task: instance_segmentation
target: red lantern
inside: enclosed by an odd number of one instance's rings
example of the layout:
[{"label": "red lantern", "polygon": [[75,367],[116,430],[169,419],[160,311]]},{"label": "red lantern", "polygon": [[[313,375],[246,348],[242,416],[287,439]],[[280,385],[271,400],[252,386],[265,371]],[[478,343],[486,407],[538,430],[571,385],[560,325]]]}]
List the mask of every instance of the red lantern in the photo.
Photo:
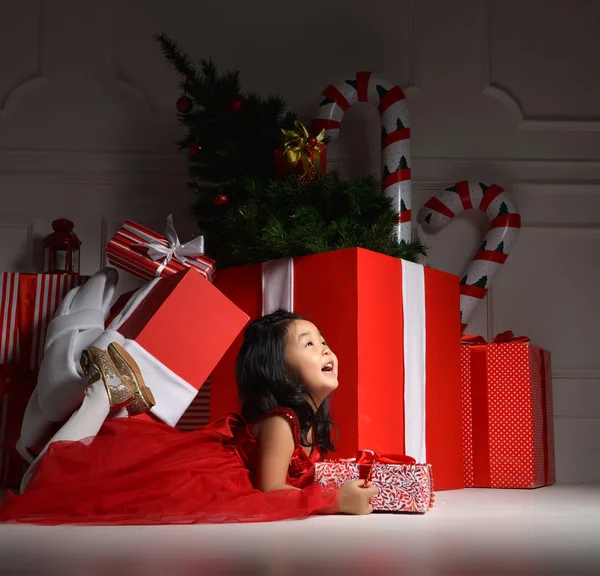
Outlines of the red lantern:
[{"label": "red lantern", "polygon": [[52,225],[54,232],[46,237],[44,245],[45,254],[45,262],[44,271],[51,273],[79,274],[80,270],[80,250],[81,242],[73,231],[74,225],[71,221],[63,218],[53,220]]}]

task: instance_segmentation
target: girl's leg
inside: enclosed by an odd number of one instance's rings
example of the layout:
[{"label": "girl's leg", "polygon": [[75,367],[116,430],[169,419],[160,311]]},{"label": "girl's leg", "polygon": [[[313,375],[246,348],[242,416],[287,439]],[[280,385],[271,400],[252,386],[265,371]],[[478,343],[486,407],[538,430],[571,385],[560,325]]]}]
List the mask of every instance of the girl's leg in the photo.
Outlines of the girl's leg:
[{"label": "girl's leg", "polygon": [[87,382],[79,364],[82,351],[103,336],[105,319],[108,315],[119,275],[116,270],[108,268],[98,272],[85,284],[70,291],[60,305],[55,316],[48,326],[44,355],[41,365],[34,397],[28,407],[22,424],[19,451],[26,460],[31,462],[33,458],[32,449],[48,441],[48,432],[58,423],[65,422],[81,404]]},{"label": "girl's leg", "polygon": [[101,379],[87,387],[83,401],[80,407],[63,426],[51,439],[30,466],[23,478],[21,485],[21,492],[24,491],[38,463],[45,453],[51,443],[59,441],[79,441],[96,436],[110,411],[109,401],[105,386]]}]

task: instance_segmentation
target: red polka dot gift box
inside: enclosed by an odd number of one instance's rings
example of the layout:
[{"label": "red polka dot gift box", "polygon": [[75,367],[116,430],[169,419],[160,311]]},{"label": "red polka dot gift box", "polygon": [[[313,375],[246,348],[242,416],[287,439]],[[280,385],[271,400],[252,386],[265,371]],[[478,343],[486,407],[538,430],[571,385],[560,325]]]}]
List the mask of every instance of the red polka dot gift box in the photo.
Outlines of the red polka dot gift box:
[{"label": "red polka dot gift box", "polygon": [[315,482],[327,489],[338,489],[349,481],[360,479],[371,482],[378,488],[378,494],[372,498],[371,503],[375,511],[424,513],[434,506],[434,494],[432,472],[431,466],[427,464],[417,464],[413,458],[403,455],[381,455],[368,450],[358,452],[356,458],[344,460],[326,460],[315,464]]},{"label": "red polka dot gift box", "polygon": [[530,343],[527,337],[515,338],[510,331],[497,336],[489,345],[480,337],[464,336],[461,348],[461,370],[464,467],[466,487],[515,488],[534,488],[554,484],[556,480],[555,464],[552,389],[550,352]]}]

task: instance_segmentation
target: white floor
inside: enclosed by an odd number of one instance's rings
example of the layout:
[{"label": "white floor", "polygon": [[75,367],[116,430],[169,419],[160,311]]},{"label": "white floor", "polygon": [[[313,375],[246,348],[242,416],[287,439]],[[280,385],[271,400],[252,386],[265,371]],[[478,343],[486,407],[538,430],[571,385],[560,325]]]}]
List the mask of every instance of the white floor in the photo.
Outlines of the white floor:
[{"label": "white floor", "polygon": [[30,526],[0,525],[0,573],[5,574],[112,574],[177,576],[191,574],[249,574],[318,576],[332,574],[422,574],[426,575],[509,574],[600,574],[600,484],[571,486],[565,485],[527,491],[473,489],[438,493],[435,508],[423,516],[374,514],[367,517],[328,516],[296,521],[247,525],[210,525],[143,527],[67,527],[43,528]]}]

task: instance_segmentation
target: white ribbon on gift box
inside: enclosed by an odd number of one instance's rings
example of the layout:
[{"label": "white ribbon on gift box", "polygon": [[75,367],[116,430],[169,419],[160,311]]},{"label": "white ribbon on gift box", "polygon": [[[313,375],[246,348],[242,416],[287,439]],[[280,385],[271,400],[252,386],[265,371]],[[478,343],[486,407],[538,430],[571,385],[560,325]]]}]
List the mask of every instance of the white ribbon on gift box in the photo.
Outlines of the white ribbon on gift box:
[{"label": "white ribbon on gift box", "polygon": [[167,217],[165,233],[164,232],[165,240],[156,239],[137,229],[131,230],[130,231],[148,241],[140,245],[148,248],[148,257],[153,261],[157,261],[162,260],[156,272],[156,277],[160,275],[172,258],[185,265],[193,258],[204,255],[204,236],[198,236],[185,244],[181,244],[175,229],[172,214]]},{"label": "white ribbon on gift box", "polygon": [[294,305],[294,266],[293,259],[289,258],[269,261],[262,264],[262,311],[263,315],[271,313],[277,310],[283,309],[293,313]]},{"label": "white ribbon on gift box", "polygon": [[[427,462],[426,451],[426,323],[424,266],[402,260],[402,300],[404,323],[403,329],[404,353],[404,411],[405,433],[405,453],[413,457],[418,462]],[[283,309],[294,312],[294,266],[293,259],[281,259],[262,263],[262,306],[263,314],[267,314],[279,309]]]}]

